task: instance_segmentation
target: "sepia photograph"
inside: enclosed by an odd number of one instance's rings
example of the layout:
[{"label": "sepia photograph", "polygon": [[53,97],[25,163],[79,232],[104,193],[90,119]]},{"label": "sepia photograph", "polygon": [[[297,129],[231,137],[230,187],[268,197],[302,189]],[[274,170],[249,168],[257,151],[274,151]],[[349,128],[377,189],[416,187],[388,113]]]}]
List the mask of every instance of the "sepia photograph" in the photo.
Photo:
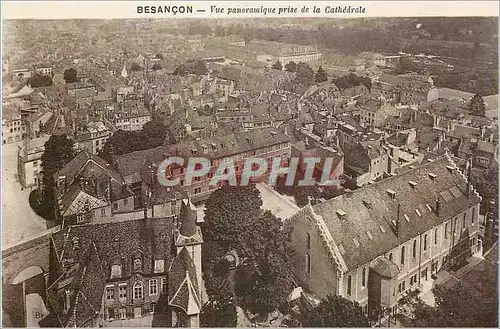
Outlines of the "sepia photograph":
[{"label": "sepia photograph", "polygon": [[[322,6],[323,17],[280,17],[276,15],[305,13],[305,6],[285,3],[256,6],[227,3],[202,10],[195,6],[148,6],[131,2],[134,19],[109,18],[21,19],[2,17],[2,175],[2,327],[498,327],[498,11],[490,16],[394,17],[349,17],[370,11],[358,3]],[[210,17],[210,10],[226,17]],[[260,16],[233,17],[231,13]]]}]

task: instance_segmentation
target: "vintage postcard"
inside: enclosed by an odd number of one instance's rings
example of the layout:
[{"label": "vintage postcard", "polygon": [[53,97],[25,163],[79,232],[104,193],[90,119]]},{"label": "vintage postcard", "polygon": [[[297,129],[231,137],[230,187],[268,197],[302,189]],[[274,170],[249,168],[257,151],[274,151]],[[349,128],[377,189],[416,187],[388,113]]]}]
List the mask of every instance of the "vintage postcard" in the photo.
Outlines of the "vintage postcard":
[{"label": "vintage postcard", "polygon": [[2,1],[2,96],[1,194],[2,200],[2,327],[498,327],[498,23],[499,9],[497,1],[339,1],[335,2],[189,1]]}]

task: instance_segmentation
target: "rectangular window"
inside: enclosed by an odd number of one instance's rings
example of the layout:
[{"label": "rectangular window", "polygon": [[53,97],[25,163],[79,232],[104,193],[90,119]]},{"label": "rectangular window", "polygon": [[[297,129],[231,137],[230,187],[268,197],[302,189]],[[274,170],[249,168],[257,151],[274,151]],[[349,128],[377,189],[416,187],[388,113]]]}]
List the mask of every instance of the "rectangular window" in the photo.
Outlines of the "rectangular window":
[{"label": "rectangular window", "polygon": [[403,281],[402,284],[402,290],[403,292],[406,291],[405,283],[407,282]]},{"label": "rectangular window", "polygon": [[33,167],[37,167],[38,165],[38,161],[33,161]]},{"label": "rectangular window", "polygon": [[149,307],[149,310],[151,314],[154,314],[155,310],[155,303],[151,303]]},{"label": "rectangular window", "polygon": [[157,279],[152,279],[150,280],[149,281],[149,295],[156,295],[158,294],[157,283]]},{"label": "rectangular window", "polygon": [[127,285],[125,284],[121,284],[123,285],[119,285],[119,298],[122,299],[126,299],[127,297]]},{"label": "rectangular window", "polygon": [[83,222],[85,218],[84,213],[78,213],[77,216],[77,223],[79,223]]},{"label": "rectangular window", "polygon": [[123,202],[125,207],[126,206],[128,205],[128,200],[126,197]]},{"label": "rectangular window", "polygon": [[475,215],[475,208],[472,209],[471,223],[474,224],[475,222],[475,217],[474,219]]},{"label": "rectangular window", "polygon": [[123,320],[127,319],[126,318],[126,310],[127,309],[123,308],[119,310],[120,319]]},{"label": "rectangular window", "polygon": [[114,287],[112,286],[108,286],[110,287],[106,287],[106,300],[113,300],[114,298]]},{"label": "rectangular window", "polygon": [[166,293],[167,291],[167,282],[166,278],[161,278],[161,293]]},{"label": "rectangular window", "polygon": [[102,209],[101,210],[101,216],[105,216],[106,214],[106,209],[104,208]]},{"label": "rectangular window", "polygon": [[113,204],[113,209],[116,210],[118,210],[118,204],[116,203]]},{"label": "rectangular window", "polygon": [[201,192],[201,188],[195,188],[194,193],[195,194],[200,194]]},{"label": "rectangular window", "polygon": [[465,229],[466,225],[466,213],[464,213],[463,218],[462,225],[462,229]]}]

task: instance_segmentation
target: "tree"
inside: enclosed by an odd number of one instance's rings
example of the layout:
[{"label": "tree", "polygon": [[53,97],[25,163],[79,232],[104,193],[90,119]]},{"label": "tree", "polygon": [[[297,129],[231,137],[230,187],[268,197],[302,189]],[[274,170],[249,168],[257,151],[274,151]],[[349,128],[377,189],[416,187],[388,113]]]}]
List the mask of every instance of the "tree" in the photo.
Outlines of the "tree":
[{"label": "tree", "polygon": [[296,78],[298,82],[305,85],[309,85],[313,83],[314,81],[314,72],[310,66],[307,64],[302,62],[297,65]]},{"label": "tree", "polygon": [[37,73],[36,73],[30,77],[26,83],[32,87],[43,87],[50,86],[54,83],[51,77],[45,75],[41,75]]},{"label": "tree", "polygon": [[[54,204],[54,189],[55,185],[54,178],[54,174],[68,163],[74,156],[73,141],[65,136],[67,135],[51,135],[49,139],[44,146],[44,152],[41,158],[43,171],[42,172],[42,181],[44,190],[43,199],[43,203],[46,208],[54,209],[52,205]],[[51,217],[46,219],[52,219]]]},{"label": "tree", "polygon": [[[229,290],[229,286],[227,280],[221,276],[228,274],[227,273],[227,269],[222,266],[223,270],[221,275],[216,276],[219,280],[218,288],[215,296],[212,297],[210,302],[205,303],[202,308],[200,316],[200,321],[201,327],[236,327],[237,321],[237,312],[236,307],[233,301],[233,293]],[[216,270],[221,268],[217,267]]]},{"label": "tree", "polygon": [[207,247],[202,250],[202,257],[205,283],[209,297],[216,295],[218,290],[218,283],[215,270],[222,256],[234,249],[241,259],[247,260],[238,268],[236,278],[236,293],[253,312],[264,313],[272,311],[286,302],[286,298],[293,288],[292,273],[294,252],[291,240],[291,230],[283,226],[281,221],[269,212],[262,212],[261,208],[262,202],[259,192],[254,185],[233,187],[226,186],[215,191],[206,202],[205,219],[206,223],[203,229],[204,240]]},{"label": "tree", "polygon": [[152,70],[161,70],[162,68],[160,63],[154,63],[152,67]]},{"label": "tree", "polygon": [[297,70],[297,64],[293,61],[291,61],[285,65],[285,70],[289,72],[296,72]]},{"label": "tree", "polygon": [[77,81],[77,71],[73,68],[69,68],[64,71],[64,79],[66,83],[72,83]]},{"label": "tree", "polygon": [[141,71],[142,69],[142,68],[138,63],[134,62],[131,65],[131,71]]},{"label": "tree", "polygon": [[363,313],[362,309],[357,302],[353,302],[339,296],[328,295],[325,300],[324,298],[316,308],[303,315],[302,325],[305,327],[369,327],[368,318]]},{"label": "tree", "polygon": [[277,70],[282,71],[283,68],[281,63],[282,62],[278,61],[270,68]]},{"label": "tree", "polygon": [[167,138],[168,132],[167,128],[165,125],[163,120],[153,120],[155,121],[150,121],[145,124],[144,125],[141,131],[141,133],[145,146],[143,147],[152,148],[157,147],[166,144],[170,144],[171,140]]},{"label": "tree", "polygon": [[469,105],[469,109],[474,115],[481,116],[485,117],[485,112],[486,110],[484,100],[481,95],[477,94],[475,94],[470,101]]},{"label": "tree", "polygon": [[174,74],[175,75],[180,76],[184,76],[188,74],[189,73],[187,69],[186,65],[182,64],[175,69]]},{"label": "tree", "polygon": [[317,71],[315,75],[315,80],[317,83],[321,83],[327,81],[328,81],[328,79],[326,73],[322,68],[321,66],[320,66]]}]

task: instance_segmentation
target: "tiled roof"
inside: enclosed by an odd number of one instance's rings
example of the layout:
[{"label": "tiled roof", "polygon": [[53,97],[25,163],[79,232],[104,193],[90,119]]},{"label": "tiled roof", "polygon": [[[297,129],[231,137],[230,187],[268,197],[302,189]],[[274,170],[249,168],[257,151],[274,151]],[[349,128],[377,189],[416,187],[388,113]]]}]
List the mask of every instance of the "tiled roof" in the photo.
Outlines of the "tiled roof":
[{"label": "tiled roof", "polygon": [[[157,148],[134,152],[118,156],[114,158],[118,170],[124,177],[137,173],[147,159],[155,163],[159,163],[164,160],[167,156],[178,156],[187,159],[193,156],[192,150],[197,150],[196,156],[212,159],[222,158],[241,153],[282,143],[289,142],[289,137],[274,129],[255,129],[247,132],[237,133],[221,136],[217,136],[201,139],[197,141],[187,141],[174,145],[161,146]],[[208,152],[204,154],[204,146]],[[212,150],[214,145],[217,150]]]},{"label": "tiled roof", "polygon": [[[91,243],[78,250],[82,253],[79,258],[79,262],[69,267],[48,289],[48,299],[62,327],[84,327],[89,321],[98,316],[100,312],[106,277],[104,268],[102,266],[95,244]],[[67,312],[63,309],[66,291],[70,292],[70,307]]]},{"label": "tiled roof", "polygon": [[397,265],[390,260],[384,257],[380,257],[377,261],[372,267],[373,270],[378,274],[383,277],[388,278],[396,278],[399,273],[399,269]]},{"label": "tiled roof", "polygon": [[106,161],[99,157],[95,155],[91,154],[86,151],[82,151],[76,156],[58,172],[58,176],[66,176],[66,182],[69,186],[74,182],[76,177],[79,175],[89,162],[91,162],[98,166],[101,170],[105,172],[112,178],[118,182],[123,182],[122,177],[118,173],[111,169]]},{"label": "tiled roof", "polygon": [[[441,223],[445,220],[480,202],[480,198],[475,193],[471,193],[470,199],[466,197],[466,184],[465,177],[455,169],[449,169],[452,163],[444,157],[401,174],[383,180],[379,182],[332,199],[312,207],[311,211],[323,218],[331,235],[339,248],[346,251],[343,256],[348,268],[354,268],[376,258],[401,244]],[[400,205],[399,231],[397,235],[391,222],[397,220],[398,205]],[[445,200],[442,193],[451,189],[458,193],[452,197]],[[434,211],[436,198],[441,201],[441,208],[439,217]],[[346,214],[339,219],[338,210]],[[411,187],[410,181],[415,182],[417,186]],[[404,220],[404,215],[408,215],[409,221]],[[366,233],[371,232],[372,240]],[[416,209],[420,211],[421,217],[417,214]],[[352,240],[357,239],[359,246]],[[394,198],[387,192],[394,193]],[[435,177],[431,178],[432,173]]]}]

